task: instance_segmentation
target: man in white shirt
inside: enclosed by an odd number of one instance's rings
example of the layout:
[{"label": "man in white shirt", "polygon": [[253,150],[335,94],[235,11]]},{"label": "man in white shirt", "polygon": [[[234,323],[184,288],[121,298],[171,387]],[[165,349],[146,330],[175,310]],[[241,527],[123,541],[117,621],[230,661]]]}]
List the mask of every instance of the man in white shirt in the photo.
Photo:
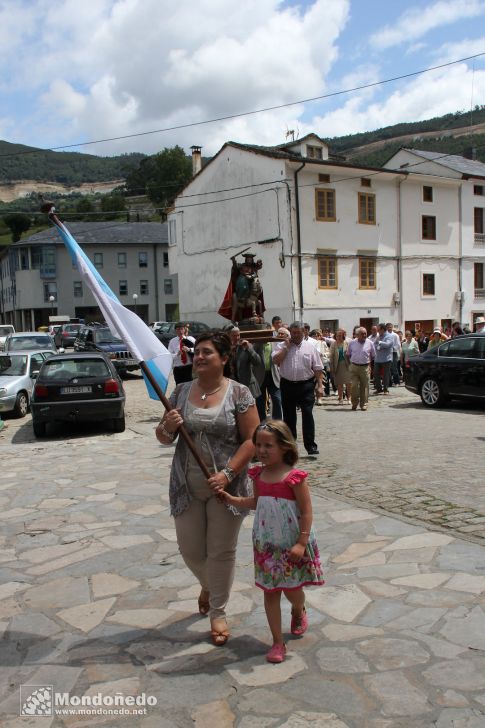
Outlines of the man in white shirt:
[{"label": "man in white shirt", "polygon": [[280,386],[283,410],[283,418],[296,440],[297,434],[297,406],[301,408],[303,443],[309,455],[318,455],[318,447],[315,441],[315,426],[313,416],[313,408],[315,400],[315,380],[317,380],[316,397],[323,397],[323,386],[322,382],[323,364],[319,353],[311,342],[305,340],[302,324],[294,321],[290,326],[290,339],[277,345],[276,349],[272,354],[273,362],[280,366]]},{"label": "man in white shirt", "polygon": [[393,341],[393,357],[391,367],[391,374],[390,378],[389,387],[394,385],[399,386],[400,382],[399,371],[399,365],[401,353],[401,342],[398,334],[394,331],[392,323],[387,323],[386,326],[387,332],[392,335]]},{"label": "man in white shirt", "polygon": [[192,359],[194,348],[195,339],[185,334],[186,330],[184,322],[178,322],[175,328],[176,336],[171,339],[168,345],[168,351],[172,354],[173,362],[173,373],[176,385],[183,382],[188,382],[192,380]]}]

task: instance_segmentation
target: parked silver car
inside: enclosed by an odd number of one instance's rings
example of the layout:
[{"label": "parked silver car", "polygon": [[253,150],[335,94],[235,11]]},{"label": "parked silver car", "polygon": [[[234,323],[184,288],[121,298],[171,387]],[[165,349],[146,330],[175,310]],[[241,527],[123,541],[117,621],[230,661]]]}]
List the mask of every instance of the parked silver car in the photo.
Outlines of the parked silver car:
[{"label": "parked silver car", "polygon": [[6,324],[2,324],[0,327],[0,350],[4,349],[6,339],[8,335],[15,333],[15,329],[12,325]]},{"label": "parked silver car", "polygon": [[0,413],[11,412],[18,417],[24,417],[28,411],[33,386],[37,375],[45,359],[49,358],[55,353],[51,350],[40,350],[42,351],[0,352]]},{"label": "parked silver car", "polygon": [[53,338],[48,333],[36,332],[31,332],[18,332],[10,334],[6,337],[5,348],[5,352],[16,351],[32,351],[49,350],[54,353],[58,353],[58,351]]}]

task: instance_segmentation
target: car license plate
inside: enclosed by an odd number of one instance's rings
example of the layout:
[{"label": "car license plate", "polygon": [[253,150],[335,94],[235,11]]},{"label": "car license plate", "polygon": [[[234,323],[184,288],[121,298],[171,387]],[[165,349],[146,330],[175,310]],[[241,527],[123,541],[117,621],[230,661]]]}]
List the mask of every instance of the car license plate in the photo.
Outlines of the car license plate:
[{"label": "car license plate", "polygon": [[92,386],[73,386],[71,387],[64,387],[60,389],[60,394],[63,395],[73,394],[77,394],[92,393]]}]

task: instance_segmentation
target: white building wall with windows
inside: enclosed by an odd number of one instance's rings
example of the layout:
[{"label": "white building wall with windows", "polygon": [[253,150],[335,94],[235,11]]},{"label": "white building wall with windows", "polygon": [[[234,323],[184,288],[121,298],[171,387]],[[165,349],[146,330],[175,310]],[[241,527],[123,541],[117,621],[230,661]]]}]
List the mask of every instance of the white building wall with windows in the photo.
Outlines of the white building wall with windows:
[{"label": "white building wall with windows", "polygon": [[293,245],[285,167],[283,160],[268,158],[227,145],[186,187],[178,197],[168,218],[170,269],[178,274],[180,313],[182,318],[204,321],[210,325],[219,326],[229,322],[217,313],[222,302],[229,282],[232,263],[230,257],[247,248],[264,262],[259,275],[263,286],[267,318],[280,313],[286,320],[293,317],[293,290],[291,256]]},{"label": "white building wall with windows", "polygon": [[[443,318],[458,320],[465,324],[472,325],[476,317],[485,313],[485,176],[485,164],[457,156],[401,149],[386,163],[386,167],[409,170],[410,174],[403,186],[403,240],[412,241],[413,235],[412,226],[417,205],[421,214],[437,214],[437,243],[444,244],[444,251],[431,241],[420,240],[411,245],[408,241],[402,255],[419,251],[435,256],[435,260],[402,262],[409,271],[409,276],[403,276],[403,298],[411,319],[418,309],[424,312],[423,318],[433,318],[439,324]],[[422,293],[422,277],[424,273],[434,273],[437,289],[434,299]],[[429,185],[433,188],[434,196],[432,205],[424,201],[419,189]],[[417,292],[412,285],[414,268],[420,265],[421,290]],[[443,252],[450,256],[447,265],[441,256]],[[425,159],[433,154],[437,159]]]},{"label": "white building wall with windows", "polygon": [[[427,328],[456,319],[469,324],[477,311],[477,264],[484,260],[485,247],[479,247],[474,229],[474,207],[485,204],[485,197],[473,193],[474,180],[434,159],[423,159],[406,149],[396,153],[383,170],[354,166],[329,157],[327,146],[313,134],[308,139],[273,148],[227,143],[177,198],[169,217],[170,269],[178,273],[181,316],[219,325],[227,322],[217,314],[229,281],[232,256],[247,248],[264,262],[259,275],[263,286],[267,320],[277,313],[287,322],[301,317],[313,327],[330,320],[350,331],[355,324],[390,320],[396,327],[404,328],[405,323],[425,321]],[[366,195],[374,198],[374,219],[362,219],[360,199]],[[333,191],[333,214],[321,213],[331,207],[332,196],[316,199],[316,191]],[[295,172],[298,180],[298,214],[296,202]],[[363,274],[373,265],[372,280]],[[327,265],[331,258],[334,264],[331,277]]]},{"label": "white building wall with windows", "polygon": [[[403,176],[390,173],[371,174],[366,169],[326,166],[324,172],[330,176],[329,182],[320,183],[318,179],[323,170],[314,165],[310,170],[304,169],[299,176],[300,210],[303,258],[304,318],[312,326],[319,326],[321,321],[330,320],[336,321],[349,332],[362,320],[378,319],[399,324],[398,308],[393,296],[398,289],[397,250],[398,246],[397,179]],[[317,216],[316,191],[333,190],[335,203],[335,221],[319,220]],[[319,274],[319,255],[335,257],[336,284],[334,289],[322,285]],[[359,200],[362,195],[372,197],[375,212],[374,223],[360,221]],[[362,264],[375,266],[374,282],[362,280]]]},{"label": "white building wall with windows", "polygon": [[450,319],[457,320],[460,316],[460,305],[455,293],[460,290],[459,267],[461,226],[460,227],[459,181],[416,173],[411,175],[401,184],[401,245],[402,267],[401,294],[405,322],[433,321],[435,325],[441,325],[441,321]]}]

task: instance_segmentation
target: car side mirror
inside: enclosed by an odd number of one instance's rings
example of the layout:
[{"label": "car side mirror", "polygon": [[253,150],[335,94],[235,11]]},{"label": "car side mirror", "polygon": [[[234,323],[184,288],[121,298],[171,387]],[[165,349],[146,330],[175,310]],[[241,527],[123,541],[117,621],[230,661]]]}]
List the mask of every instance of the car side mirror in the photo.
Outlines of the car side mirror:
[{"label": "car side mirror", "polygon": [[30,375],[32,379],[36,379],[40,373],[39,370],[34,370]]},{"label": "car side mirror", "polygon": [[65,349],[62,347],[61,346],[58,350],[58,353],[62,354],[65,353]]}]

